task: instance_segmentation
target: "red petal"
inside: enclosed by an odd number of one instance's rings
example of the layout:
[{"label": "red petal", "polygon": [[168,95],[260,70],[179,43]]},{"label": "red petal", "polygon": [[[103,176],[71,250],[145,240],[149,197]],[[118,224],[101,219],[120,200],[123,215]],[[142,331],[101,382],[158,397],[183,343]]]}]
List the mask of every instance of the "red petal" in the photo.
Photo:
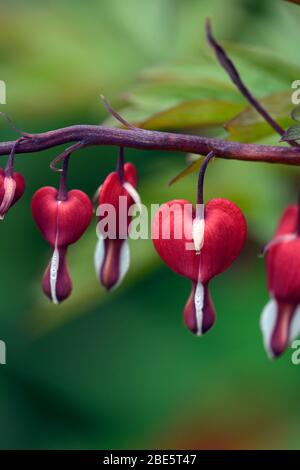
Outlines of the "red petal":
[{"label": "red petal", "polygon": [[100,279],[101,283],[107,290],[111,289],[121,282],[123,278],[126,273],[129,266],[129,255],[128,240],[113,240],[105,239],[101,241],[104,243],[104,257],[103,261],[99,267],[99,272],[97,273]]},{"label": "red petal", "polygon": [[52,302],[57,303],[61,302],[67,298],[71,294],[72,288],[72,283],[71,278],[69,274],[66,260],[66,256],[67,248],[59,248],[58,251],[59,259],[58,268],[55,273],[56,278],[54,284],[51,280],[51,275],[53,281],[53,273],[51,272],[52,262],[52,257],[49,263],[44,274],[42,282],[42,287],[44,292]]},{"label": "red petal", "polygon": [[[245,241],[246,233],[246,221],[240,209],[230,201],[223,199],[213,199],[205,207],[205,221],[204,242],[200,254],[196,254],[194,249],[187,249],[188,246],[193,246],[192,231],[194,212],[187,209],[191,206],[190,202],[183,200],[175,200],[164,204],[154,216],[152,228],[152,236],[154,245],[159,255],[172,270],[196,282],[200,279],[204,284],[214,276],[226,270],[239,254]],[[181,228],[182,236],[178,239],[174,238],[177,228]],[[170,239],[164,239],[164,230],[167,235],[170,226]]]},{"label": "red petal", "polygon": [[66,246],[76,242],[82,235],[88,226],[92,218],[93,212],[92,203],[86,194],[78,190],[73,190],[68,192],[68,199],[64,201],[58,201],[57,198],[58,191],[52,187],[43,187],[36,192],[32,199],[32,211],[33,217],[44,238],[53,246],[57,241],[57,246]]},{"label": "red petal", "polygon": [[131,184],[132,186],[136,188],[137,186],[137,175],[135,166],[131,163],[129,162],[124,165],[124,177],[125,181]]},{"label": "red petal", "polygon": [[[267,265],[268,289],[272,297],[275,297],[277,300],[289,303],[291,302],[296,303],[300,303],[300,239],[299,237],[294,240],[284,241],[273,244],[275,245],[270,244],[266,260]],[[278,239],[283,236],[293,234],[296,232],[298,217],[298,207],[295,205],[290,205],[285,211],[279,223],[275,234],[272,241]]]},{"label": "red petal", "polygon": [[[99,193],[99,205],[109,204],[113,206],[115,210],[116,222],[116,233],[117,237],[125,238],[123,234],[127,234],[129,224],[131,219],[128,215],[129,207],[133,205],[134,201],[126,189],[121,182],[117,172],[111,172],[106,178]],[[130,184],[134,187],[136,187],[136,171],[134,165],[130,163],[126,163],[124,166],[124,170],[125,182]],[[124,212],[125,216],[123,218],[123,225],[119,227],[120,217],[120,210]],[[120,200],[121,195],[124,199]],[[104,216],[98,218],[101,220]]]},{"label": "red petal", "polygon": [[[25,182],[24,178],[22,174],[18,172],[13,172],[12,177],[16,183],[13,196],[12,195],[12,199],[10,203],[0,215],[2,218],[9,209],[11,207],[20,199],[24,192],[25,188]],[[5,195],[5,189],[4,185],[5,179],[7,177],[3,168],[0,168],[0,207]]]}]

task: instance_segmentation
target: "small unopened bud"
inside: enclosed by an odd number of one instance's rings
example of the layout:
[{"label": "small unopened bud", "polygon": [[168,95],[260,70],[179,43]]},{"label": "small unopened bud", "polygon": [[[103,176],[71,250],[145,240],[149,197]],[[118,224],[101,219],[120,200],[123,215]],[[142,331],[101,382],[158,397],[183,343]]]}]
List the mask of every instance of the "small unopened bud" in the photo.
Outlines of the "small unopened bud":
[{"label": "small unopened bud", "polygon": [[23,194],[25,187],[25,182],[23,177],[19,172],[14,172],[11,176],[7,176],[4,170],[0,168],[0,220],[3,220],[5,215],[12,205],[14,205],[17,201]]}]

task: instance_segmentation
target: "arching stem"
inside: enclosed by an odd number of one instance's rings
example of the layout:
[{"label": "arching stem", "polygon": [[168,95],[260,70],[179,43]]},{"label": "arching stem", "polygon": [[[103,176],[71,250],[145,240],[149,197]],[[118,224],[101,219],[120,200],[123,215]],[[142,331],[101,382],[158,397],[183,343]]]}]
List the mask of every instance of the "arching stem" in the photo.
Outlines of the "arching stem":
[{"label": "arching stem", "polygon": [[207,167],[210,160],[215,156],[215,151],[210,151],[205,158],[200,170],[198,180],[198,187],[197,204],[199,205],[203,205],[204,201],[204,179]]},{"label": "arching stem", "polygon": [[124,147],[120,147],[119,151],[119,155],[117,164],[117,168],[116,170],[119,176],[121,184],[123,184],[124,180]]},{"label": "arching stem", "polygon": [[13,175],[14,169],[14,160],[16,149],[21,140],[22,141],[24,137],[22,137],[15,141],[8,158],[5,170],[5,175],[9,177],[10,177]]},{"label": "arching stem", "polygon": [[67,180],[68,172],[68,168],[69,164],[70,154],[64,157],[63,164],[61,175],[60,178],[60,184],[58,192],[57,199],[60,201],[64,201],[68,199]]}]

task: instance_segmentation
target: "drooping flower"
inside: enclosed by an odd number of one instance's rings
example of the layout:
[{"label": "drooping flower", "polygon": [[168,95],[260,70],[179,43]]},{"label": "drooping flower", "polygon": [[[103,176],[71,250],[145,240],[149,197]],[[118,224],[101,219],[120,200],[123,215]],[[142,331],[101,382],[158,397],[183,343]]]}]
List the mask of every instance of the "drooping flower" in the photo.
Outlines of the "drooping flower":
[{"label": "drooping flower", "polygon": [[270,300],[264,308],[261,317],[260,324],[263,336],[264,346],[270,358],[279,357],[286,350],[289,345],[300,333],[300,248],[299,225],[299,209],[297,205],[291,205],[284,212],[273,238],[265,248],[268,289],[270,296]]},{"label": "drooping flower", "polygon": [[202,205],[197,212],[187,200],[174,200],[163,204],[154,216],[152,227],[152,237],[154,245],[160,257],[173,271],[191,280],[192,284],[192,291],[185,307],[183,316],[185,325],[195,334],[201,335],[211,328],[215,320],[215,314],[209,291],[209,283],[212,278],[226,270],[238,256],[244,244],[247,229],[245,219],[239,208],[229,200],[223,199],[213,199],[206,204],[204,210]]},{"label": "drooping flower", "polygon": [[[128,212],[133,204],[140,206],[141,202],[138,194],[136,190],[137,183],[136,170],[132,163],[127,163],[121,166],[121,171],[111,172],[106,178],[99,190],[97,215],[99,216],[99,221],[97,227],[98,240],[94,258],[96,273],[102,285],[108,290],[119,285],[128,270],[130,263],[130,254],[128,240],[128,233],[131,217]],[[111,218],[105,224],[106,214],[106,210],[112,209]]]},{"label": "drooping flower", "polygon": [[63,200],[58,199],[59,192],[53,187],[44,187],[36,191],[32,199],[32,212],[35,222],[41,233],[48,243],[52,246],[53,250],[52,256],[44,274],[42,282],[42,287],[44,292],[53,303],[59,303],[68,297],[72,290],[72,282],[67,265],[66,257],[68,246],[76,242],[84,233],[91,221],[93,213],[93,206],[88,196],[83,192],[79,190],[72,190],[68,192]]},{"label": "drooping flower", "polygon": [[2,168],[0,168],[0,220],[2,220],[9,209],[20,199],[24,192],[25,188],[25,182],[24,178],[22,174],[18,172],[14,172],[8,173]]}]

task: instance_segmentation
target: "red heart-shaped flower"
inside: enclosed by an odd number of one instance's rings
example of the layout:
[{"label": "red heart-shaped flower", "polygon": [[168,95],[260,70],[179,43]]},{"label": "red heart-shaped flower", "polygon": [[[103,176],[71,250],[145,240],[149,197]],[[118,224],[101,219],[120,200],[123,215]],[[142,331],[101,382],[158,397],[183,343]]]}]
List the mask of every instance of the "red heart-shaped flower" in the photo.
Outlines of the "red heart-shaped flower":
[{"label": "red heart-shaped flower", "polygon": [[54,247],[55,243],[58,247],[67,246],[76,242],[82,235],[88,226],[91,220],[93,212],[92,203],[86,194],[79,190],[72,190],[68,192],[67,200],[61,201],[57,199],[58,193],[57,189],[53,187],[44,187],[36,191],[32,199],[32,213],[35,221],[44,238]]},{"label": "red heart-shaped flower", "polygon": [[71,244],[75,243],[82,235],[87,228],[91,220],[93,212],[92,203],[86,194],[78,190],[72,190],[67,193],[67,198],[64,200],[58,200],[58,191],[52,187],[43,187],[34,194],[32,201],[32,211],[33,217],[37,225],[43,236],[53,248],[53,254],[44,274],[42,282],[42,286],[45,293],[54,303],[60,302],[70,295],[72,288],[72,282],[68,271],[66,259],[67,247]]},{"label": "red heart-shaped flower", "polygon": [[201,334],[209,329],[214,322],[214,313],[208,290],[208,283],[211,278],[227,269],[241,252],[246,236],[246,221],[240,209],[233,203],[225,199],[214,199],[205,204],[204,215],[204,237],[202,241],[202,247],[199,254],[195,248],[195,237],[197,237],[197,225],[195,230],[196,213],[191,203],[185,200],[174,200],[163,205],[154,216],[152,228],[152,237],[154,245],[159,255],[168,266],[175,272],[192,280],[193,284],[193,291],[184,311],[184,320],[186,324],[194,333]]}]

